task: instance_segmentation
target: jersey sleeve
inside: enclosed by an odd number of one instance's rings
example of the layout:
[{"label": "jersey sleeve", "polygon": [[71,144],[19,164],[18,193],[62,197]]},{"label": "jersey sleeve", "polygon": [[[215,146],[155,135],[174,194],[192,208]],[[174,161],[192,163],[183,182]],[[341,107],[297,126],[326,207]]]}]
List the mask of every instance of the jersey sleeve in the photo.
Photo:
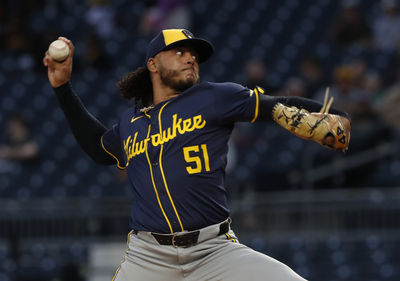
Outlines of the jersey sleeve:
[{"label": "jersey sleeve", "polygon": [[258,117],[260,100],[259,99],[259,95],[264,92],[262,88],[258,88],[251,90],[238,84],[232,83],[225,83],[221,85],[221,89],[217,91],[216,96],[216,103],[217,109],[220,113],[223,120],[228,121],[234,121],[255,122]]},{"label": "jersey sleeve", "polygon": [[101,144],[103,149],[111,156],[117,161],[117,167],[120,169],[125,169],[127,165],[123,148],[121,141],[119,128],[119,124],[115,124],[115,125],[104,133],[101,138]]}]

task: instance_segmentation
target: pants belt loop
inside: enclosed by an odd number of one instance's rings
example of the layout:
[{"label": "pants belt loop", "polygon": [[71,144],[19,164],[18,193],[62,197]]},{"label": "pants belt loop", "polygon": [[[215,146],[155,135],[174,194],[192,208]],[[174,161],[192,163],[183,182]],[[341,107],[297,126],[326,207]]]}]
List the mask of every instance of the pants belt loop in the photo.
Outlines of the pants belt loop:
[{"label": "pants belt loop", "polygon": [[228,218],[225,222],[221,223],[219,227],[220,228],[219,231],[218,236],[229,232],[231,220],[231,218]]}]

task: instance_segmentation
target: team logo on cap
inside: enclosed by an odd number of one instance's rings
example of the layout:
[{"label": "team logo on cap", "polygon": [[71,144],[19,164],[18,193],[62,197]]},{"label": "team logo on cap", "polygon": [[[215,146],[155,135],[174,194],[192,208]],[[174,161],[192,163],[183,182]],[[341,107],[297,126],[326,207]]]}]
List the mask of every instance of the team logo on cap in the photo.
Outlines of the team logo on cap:
[{"label": "team logo on cap", "polygon": [[193,38],[194,37],[192,33],[190,31],[183,29],[182,32],[187,38]]}]

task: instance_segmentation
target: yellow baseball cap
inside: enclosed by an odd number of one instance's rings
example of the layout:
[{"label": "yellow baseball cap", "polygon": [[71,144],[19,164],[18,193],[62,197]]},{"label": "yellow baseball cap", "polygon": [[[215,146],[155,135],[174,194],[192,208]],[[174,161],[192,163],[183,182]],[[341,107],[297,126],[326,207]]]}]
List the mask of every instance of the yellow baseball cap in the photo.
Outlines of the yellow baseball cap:
[{"label": "yellow baseball cap", "polygon": [[157,36],[153,38],[149,44],[147,49],[146,62],[160,52],[172,47],[177,46],[181,44],[188,44],[195,49],[199,56],[199,63],[203,62],[207,60],[212,56],[214,48],[210,42],[204,39],[199,38],[195,38],[191,32],[185,29],[165,29],[160,32]]}]

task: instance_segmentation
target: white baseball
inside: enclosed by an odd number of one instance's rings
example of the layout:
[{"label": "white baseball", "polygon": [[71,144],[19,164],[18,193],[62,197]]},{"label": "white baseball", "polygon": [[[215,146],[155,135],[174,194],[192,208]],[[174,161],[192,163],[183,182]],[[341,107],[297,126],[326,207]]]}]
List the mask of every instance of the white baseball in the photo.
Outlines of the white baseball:
[{"label": "white baseball", "polygon": [[48,51],[53,60],[60,62],[64,60],[68,57],[69,53],[69,47],[64,41],[60,40],[54,40],[50,45]]}]

